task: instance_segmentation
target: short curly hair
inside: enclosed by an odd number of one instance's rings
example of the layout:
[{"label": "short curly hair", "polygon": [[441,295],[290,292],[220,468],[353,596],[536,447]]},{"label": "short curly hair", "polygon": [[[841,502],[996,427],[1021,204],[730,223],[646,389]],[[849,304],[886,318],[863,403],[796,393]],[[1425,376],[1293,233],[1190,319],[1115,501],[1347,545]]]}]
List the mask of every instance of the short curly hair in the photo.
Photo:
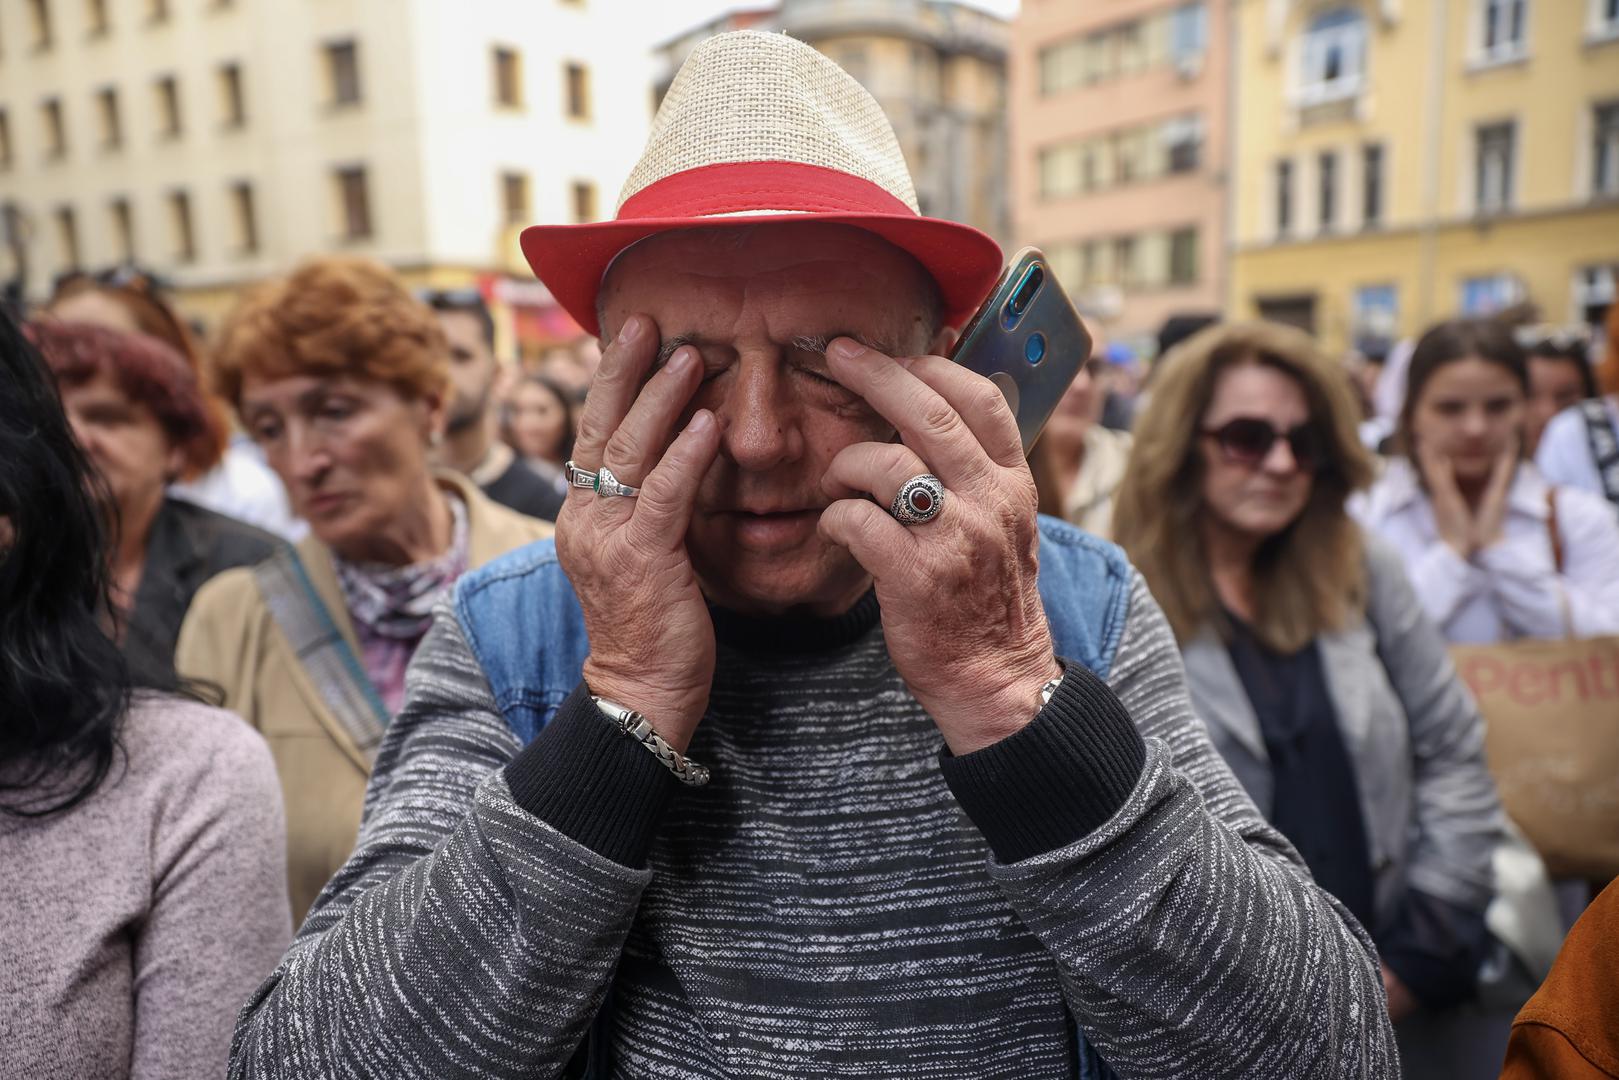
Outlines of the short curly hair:
[{"label": "short curly hair", "polygon": [[144,334],[122,332],[91,324],[45,319],[28,324],[24,331],[43,355],[59,387],[78,387],[104,373],[110,375],[127,397],[150,410],[173,445],[180,449],[185,462],[184,477],[194,479],[218,461],[216,424],[193,367],[180,353],[160,339]]},{"label": "short curly hair", "polygon": [[413,297],[391,271],[373,261],[332,256],[308,261],[288,276],[263,283],[248,293],[225,320],[214,353],[214,376],[218,392],[240,410],[242,388],[247,376],[269,379],[301,375],[349,375],[390,384],[409,400],[448,393],[450,349],[433,311]]}]

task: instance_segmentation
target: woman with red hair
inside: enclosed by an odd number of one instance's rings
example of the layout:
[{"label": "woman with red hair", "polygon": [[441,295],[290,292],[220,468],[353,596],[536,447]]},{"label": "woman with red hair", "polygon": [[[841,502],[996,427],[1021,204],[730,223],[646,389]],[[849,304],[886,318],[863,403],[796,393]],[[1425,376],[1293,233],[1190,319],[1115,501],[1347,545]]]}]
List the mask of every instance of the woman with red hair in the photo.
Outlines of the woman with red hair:
[{"label": "woman with red hair", "polygon": [[49,321],[32,325],[28,330],[47,360],[75,434],[98,473],[113,537],[109,570],[120,615],[119,637],[124,653],[137,670],[159,678],[171,671],[181,623],[197,590],[211,577],[228,568],[256,563],[276,550],[281,542],[261,529],[167,495],[167,488],[178,479],[202,472],[219,457],[217,432],[194,371],[181,356],[158,339],[80,323]]},{"label": "woman with red hair", "polygon": [[1588,400],[1565,410],[1548,423],[1536,454],[1536,464],[1549,483],[1582,489],[1604,497],[1619,511],[1619,300],[1608,305],[1605,321],[1605,357],[1598,374],[1605,396]]}]

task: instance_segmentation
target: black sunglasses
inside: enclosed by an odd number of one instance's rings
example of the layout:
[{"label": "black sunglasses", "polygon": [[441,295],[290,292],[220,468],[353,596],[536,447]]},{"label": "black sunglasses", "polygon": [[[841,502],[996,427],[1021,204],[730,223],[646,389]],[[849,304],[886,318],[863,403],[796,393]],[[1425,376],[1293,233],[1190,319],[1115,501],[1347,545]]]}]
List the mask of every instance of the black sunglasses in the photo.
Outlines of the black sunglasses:
[{"label": "black sunglasses", "polygon": [[1256,468],[1265,460],[1277,440],[1285,438],[1297,467],[1302,471],[1313,472],[1322,465],[1323,451],[1315,426],[1308,424],[1298,425],[1284,432],[1274,427],[1265,419],[1241,417],[1229,421],[1217,428],[1204,430],[1201,434],[1215,439],[1225,457],[1234,463]]}]

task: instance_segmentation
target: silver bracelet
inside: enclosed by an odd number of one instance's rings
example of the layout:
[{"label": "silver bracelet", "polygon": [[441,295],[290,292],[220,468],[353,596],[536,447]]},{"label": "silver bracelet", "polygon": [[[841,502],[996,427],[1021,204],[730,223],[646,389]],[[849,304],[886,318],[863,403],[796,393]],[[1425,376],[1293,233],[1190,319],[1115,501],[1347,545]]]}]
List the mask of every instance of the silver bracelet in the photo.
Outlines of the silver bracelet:
[{"label": "silver bracelet", "polygon": [[658,735],[644,715],[623,705],[592,695],[591,699],[602,713],[611,720],[621,733],[634,739],[647,748],[682,783],[695,788],[710,782],[711,774],[708,768],[685,757]]}]

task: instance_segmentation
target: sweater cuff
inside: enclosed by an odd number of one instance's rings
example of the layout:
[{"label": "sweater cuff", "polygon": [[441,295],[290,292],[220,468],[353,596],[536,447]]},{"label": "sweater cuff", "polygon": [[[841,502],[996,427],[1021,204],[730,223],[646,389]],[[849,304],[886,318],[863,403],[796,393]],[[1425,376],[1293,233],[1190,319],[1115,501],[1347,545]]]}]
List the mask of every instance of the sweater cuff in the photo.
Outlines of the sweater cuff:
[{"label": "sweater cuff", "polygon": [[582,681],[538,735],[503,770],[514,801],[524,810],[611,861],[634,869],[647,865],[652,839],[666,807],[680,782],[642,745],[622,734],[592,701],[588,689]]},{"label": "sweater cuff", "polygon": [[1117,813],[1136,786],[1145,764],[1145,745],[1133,721],[1106,683],[1079,663],[1064,660],[1065,676],[1050,701],[1025,728],[983,749],[956,758],[946,747],[940,754],[943,776],[960,804],[987,839],[997,861],[1005,865],[1062,848],[1090,834]]}]

